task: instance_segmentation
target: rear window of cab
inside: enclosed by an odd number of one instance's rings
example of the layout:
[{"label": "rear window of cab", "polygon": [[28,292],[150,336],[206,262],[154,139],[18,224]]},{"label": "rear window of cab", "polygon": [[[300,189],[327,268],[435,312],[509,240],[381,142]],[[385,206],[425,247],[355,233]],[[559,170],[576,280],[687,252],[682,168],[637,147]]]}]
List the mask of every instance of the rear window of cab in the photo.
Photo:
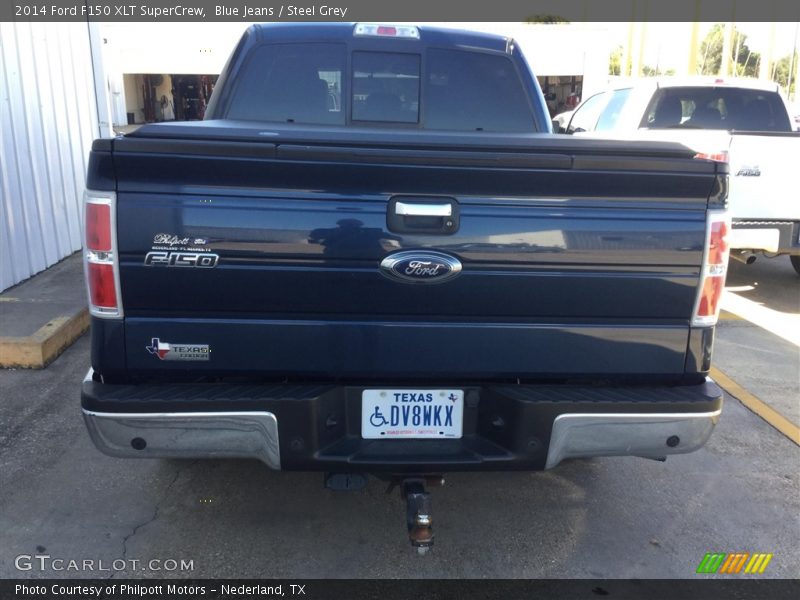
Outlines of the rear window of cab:
[{"label": "rear window of cab", "polygon": [[660,88],[653,96],[640,126],[651,129],[710,129],[760,132],[788,132],[792,130],[788,115],[779,93],[746,88],[685,86]]},{"label": "rear window of cab", "polygon": [[420,53],[353,51],[350,56],[350,74],[347,73],[347,45],[334,43],[264,44],[253,50],[237,80],[226,115],[228,119],[322,125],[401,126],[454,131],[472,131],[525,133],[535,131],[534,119],[525,90],[513,62],[506,56],[474,51],[429,48],[423,57]]}]

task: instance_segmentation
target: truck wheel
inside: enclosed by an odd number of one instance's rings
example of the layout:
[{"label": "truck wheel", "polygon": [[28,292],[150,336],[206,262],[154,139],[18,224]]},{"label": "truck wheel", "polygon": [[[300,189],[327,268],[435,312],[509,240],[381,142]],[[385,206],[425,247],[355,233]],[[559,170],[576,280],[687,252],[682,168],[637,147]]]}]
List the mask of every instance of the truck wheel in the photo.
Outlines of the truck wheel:
[{"label": "truck wheel", "polygon": [[799,276],[800,274],[800,255],[791,255],[790,258],[791,263],[795,271],[796,271]]}]

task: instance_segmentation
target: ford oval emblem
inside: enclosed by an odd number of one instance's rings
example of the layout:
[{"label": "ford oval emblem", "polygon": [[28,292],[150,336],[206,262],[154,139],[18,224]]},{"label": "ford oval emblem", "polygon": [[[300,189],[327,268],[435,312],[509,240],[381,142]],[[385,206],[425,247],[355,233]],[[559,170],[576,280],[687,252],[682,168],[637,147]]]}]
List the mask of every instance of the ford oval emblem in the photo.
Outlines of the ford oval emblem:
[{"label": "ford oval emblem", "polygon": [[425,284],[438,283],[451,279],[460,273],[462,269],[462,263],[454,257],[440,252],[420,250],[421,251],[403,251],[389,255],[381,263],[381,269],[384,274],[394,279],[410,283],[421,283]]}]

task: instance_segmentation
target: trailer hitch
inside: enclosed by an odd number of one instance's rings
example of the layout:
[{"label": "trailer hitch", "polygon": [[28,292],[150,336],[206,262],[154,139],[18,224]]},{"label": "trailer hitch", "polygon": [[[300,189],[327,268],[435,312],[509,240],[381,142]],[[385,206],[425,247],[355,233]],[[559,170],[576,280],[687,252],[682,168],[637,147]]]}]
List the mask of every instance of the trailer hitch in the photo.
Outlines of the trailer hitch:
[{"label": "trailer hitch", "polygon": [[[418,555],[426,555],[433,546],[434,536],[432,528],[431,499],[431,494],[426,490],[426,486],[444,486],[444,478],[440,476],[427,476],[415,478],[405,478],[400,481],[401,494],[406,503],[406,520],[409,537],[412,547],[416,548]],[[397,485],[397,481],[393,481],[386,492],[390,491]]]}]

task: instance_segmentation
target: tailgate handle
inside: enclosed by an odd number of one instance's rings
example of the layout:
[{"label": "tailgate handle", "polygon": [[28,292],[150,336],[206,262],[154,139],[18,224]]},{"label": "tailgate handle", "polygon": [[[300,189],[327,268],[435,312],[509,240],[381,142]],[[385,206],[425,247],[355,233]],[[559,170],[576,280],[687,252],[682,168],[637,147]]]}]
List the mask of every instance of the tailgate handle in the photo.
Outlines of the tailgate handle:
[{"label": "tailgate handle", "polygon": [[436,204],[406,203],[397,201],[395,205],[395,211],[396,215],[411,216],[447,217],[452,216],[453,212],[452,204],[448,203],[444,204]]},{"label": "tailgate handle", "polygon": [[391,198],[387,207],[387,226],[390,231],[396,233],[411,233],[437,235],[451,235],[459,231],[460,217],[459,205],[455,198],[414,196],[400,196]]}]

